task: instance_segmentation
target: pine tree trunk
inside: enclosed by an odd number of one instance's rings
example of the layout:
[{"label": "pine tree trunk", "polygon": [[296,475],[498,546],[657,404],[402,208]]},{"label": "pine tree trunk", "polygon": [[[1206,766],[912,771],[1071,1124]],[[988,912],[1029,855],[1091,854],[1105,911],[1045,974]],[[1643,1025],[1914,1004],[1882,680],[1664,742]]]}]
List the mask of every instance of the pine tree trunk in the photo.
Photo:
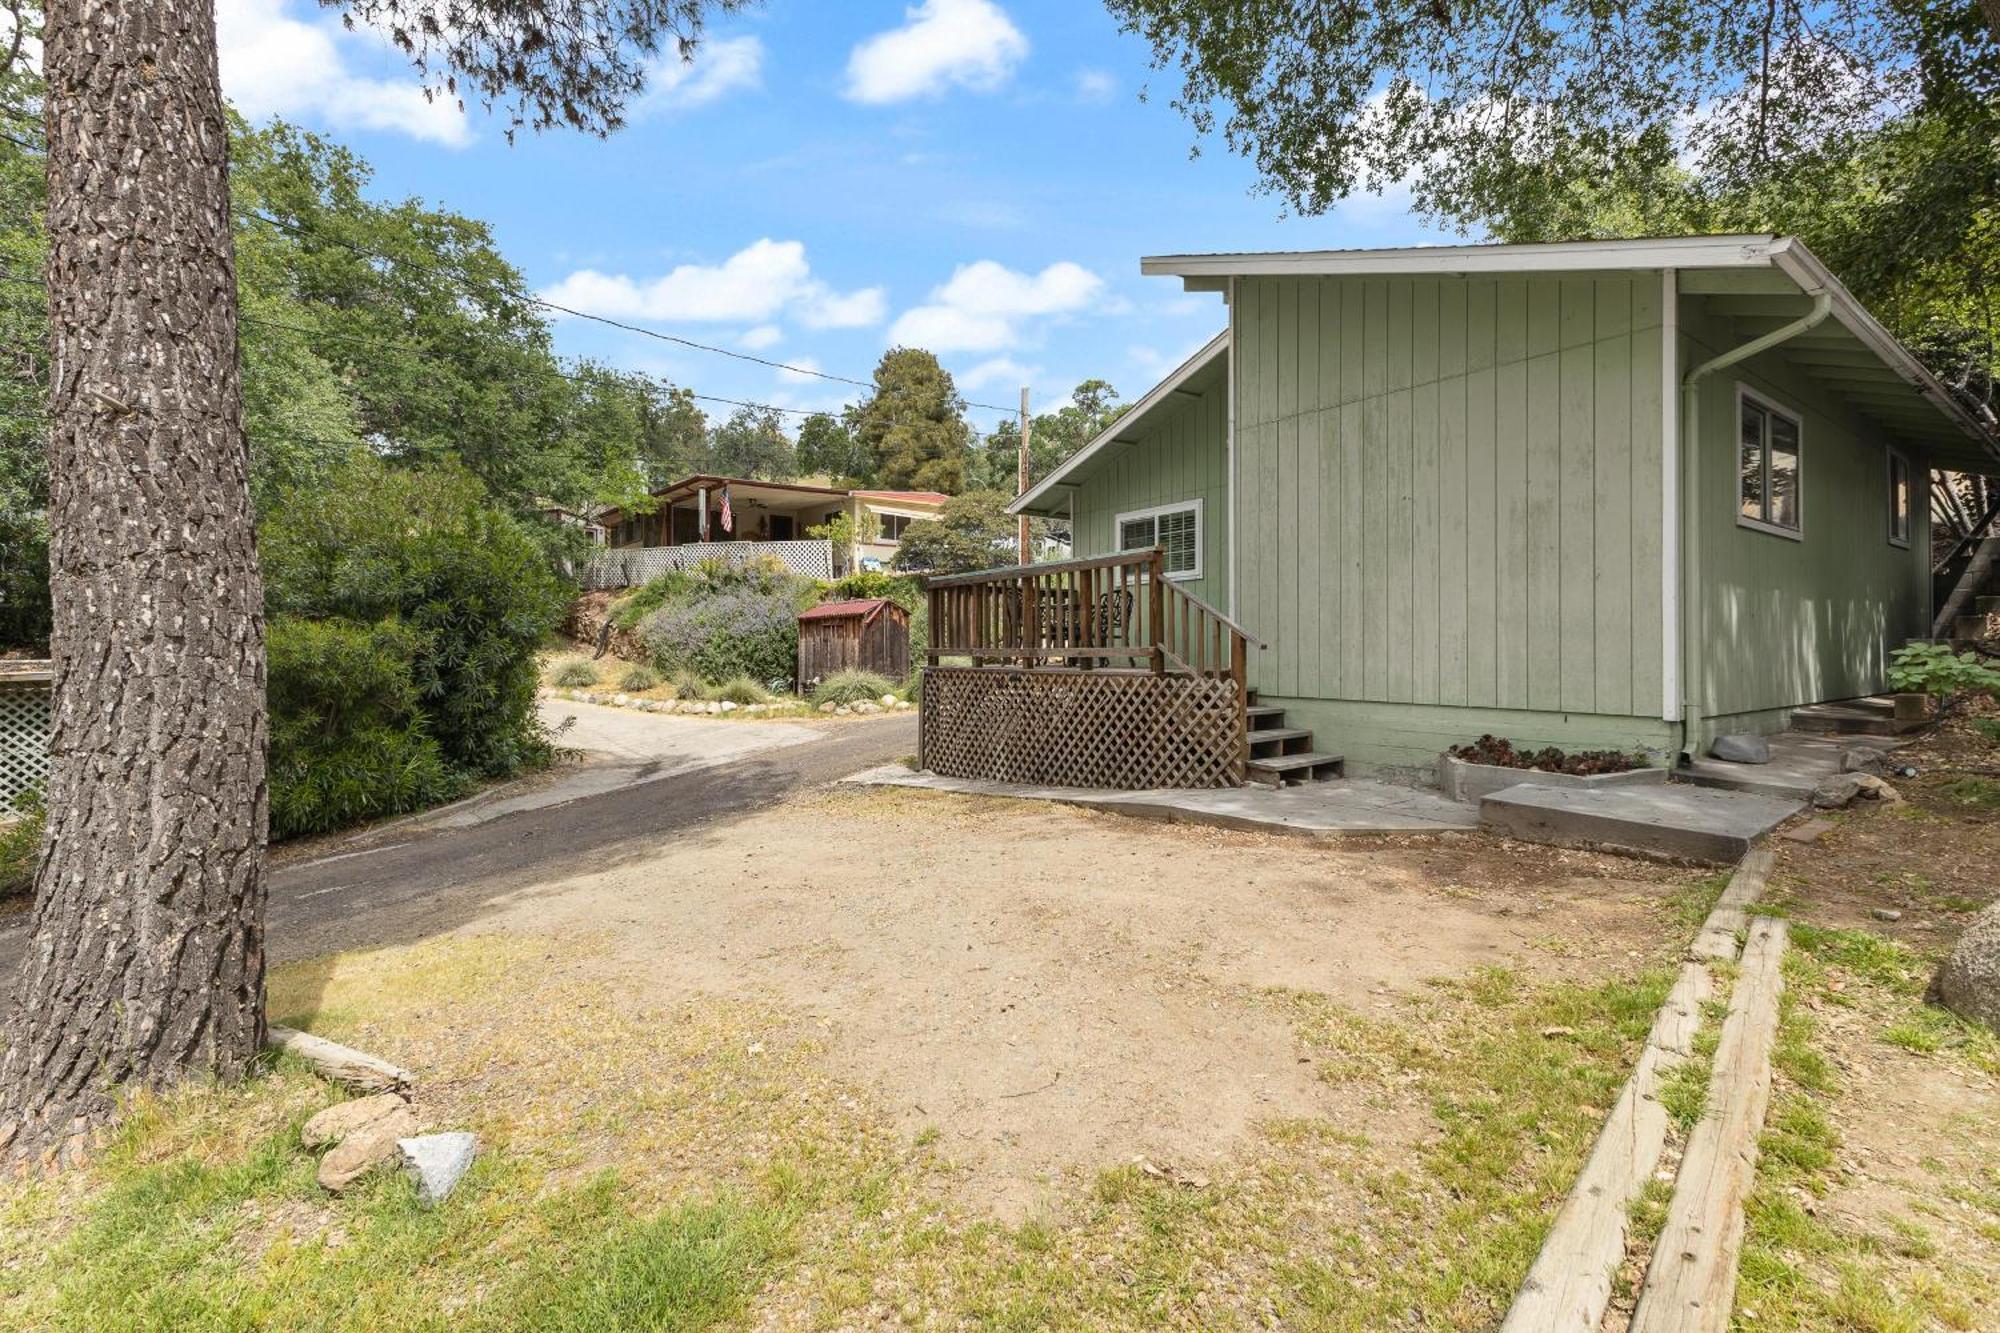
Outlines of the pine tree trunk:
[{"label": "pine tree trunk", "polygon": [[31,941],[16,982],[0,1086],[0,1149],[40,1157],[82,1151],[123,1086],[166,1087],[190,1075],[240,1076],[258,1053],[263,1031],[263,863],[267,813],[262,606],[242,427],[226,155],[212,0],[54,0],[47,12],[46,51],[52,371],[50,426],[55,688],[46,842],[36,882]]}]

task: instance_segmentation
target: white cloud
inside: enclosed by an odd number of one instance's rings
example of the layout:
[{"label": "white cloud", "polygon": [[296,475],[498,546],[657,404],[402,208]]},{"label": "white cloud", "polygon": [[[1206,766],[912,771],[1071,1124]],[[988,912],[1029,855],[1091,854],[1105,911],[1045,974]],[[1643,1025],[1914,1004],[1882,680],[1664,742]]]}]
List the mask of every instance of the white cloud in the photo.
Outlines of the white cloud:
[{"label": "white cloud", "polygon": [[905,11],[906,24],[866,39],[853,49],[848,62],[846,95],[853,101],[880,104],[938,95],[954,85],[975,91],[991,91],[1003,85],[1029,50],[1029,41],[993,0],[926,0]]},{"label": "white cloud", "polygon": [[820,375],[813,373],[822,370],[817,358],[807,357],[797,357],[790,361],[787,368],[781,369],[778,373],[779,381],[791,383],[810,383],[817,382],[821,379]]},{"label": "white cloud", "polygon": [[976,392],[995,384],[1013,388],[1032,383],[1042,374],[1042,367],[1025,365],[1011,358],[1003,356],[987,359],[955,375],[955,381],[963,390]]},{"label": "white cloud", "polygon": [[763,324],[747,330],[738,340],[739,346],[752,351],[766,350],[783,340],[783,331],[775,325]]},{"label": "white cloud", "polygon": [[764,48],[761,40],[753,35],[704,42],[698,46],[691,61],[681,59],[677,52],[669,52],[647,70],[647,91],[637,108],[640,113],[697,107],[713,103],[733,91],[761,88]]},{"label": "white cloud", "polygon": [[217,11],[219,57],[223,90],[236,109],[252,121],[274,116],[309,117],[336,128],[386,130],[453,147],[468,145],[472,136],[464,115],[450,98],[429,99],[416,79],[386,80],[357,76],[346,68],[342,47],[346,39],[334,23],[310,23],[287,17],[288,0],[219,0]]},{"label": "white cloud", "polygon": [[1056,319],[1084,308],[1100,298],[1104,281],[1082,266],[1066,261],[1055,263],[1033,275],[1017,272],[989,259],[958,267],[949,281],[932,291],[927,303],[906,311],[892,326],[889,340],[900,345],[922,347],[935,352],[998,351],[1018,342],[1020,321],[1031,319]]},{"label": "white cloud", "polygon": [[1078,71],[1075,76],[1075,91],[1077,100],[1088,103],[1107,103],[1117,91],[1117,80],[1109,72],[1097,69],[1086,68]]},{"label": "white cloud", "polygon": [[765,238],[750,244],[719,265],[684,264],[657,278],[641,279],[589,269],[578,270],[541,294],[553,303],[608,317],[667,322],[728,322],[766,324],[786,312],[813,328],[859,327],[879,322],[886,314],[886,297],[879,287],[842,294],[812,276],[803,243]]}]

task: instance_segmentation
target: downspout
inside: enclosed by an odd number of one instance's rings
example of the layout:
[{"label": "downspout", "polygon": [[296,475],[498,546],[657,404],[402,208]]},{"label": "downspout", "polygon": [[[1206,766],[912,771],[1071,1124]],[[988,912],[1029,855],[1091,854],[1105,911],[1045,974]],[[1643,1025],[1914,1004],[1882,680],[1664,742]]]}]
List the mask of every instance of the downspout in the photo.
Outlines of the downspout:
[{"label": "downspout", "polygon": [[1682,496],[1682,542],[1683,748],[1689,758],[1699,757],[1703,744],[1703,713],[1706,675],[1702,639],[1704,601],[1701,574],[1701,526],[1705,503],[1700,491],[1700,380],[1769,350],[1817,327],[1830,314],[1833,292],[1824,288],[1813,294],[1813,304],[1805,315],[1779,328],[1709,359],[1686,372],[1681,385],[1681,420],[1683,473]]}]

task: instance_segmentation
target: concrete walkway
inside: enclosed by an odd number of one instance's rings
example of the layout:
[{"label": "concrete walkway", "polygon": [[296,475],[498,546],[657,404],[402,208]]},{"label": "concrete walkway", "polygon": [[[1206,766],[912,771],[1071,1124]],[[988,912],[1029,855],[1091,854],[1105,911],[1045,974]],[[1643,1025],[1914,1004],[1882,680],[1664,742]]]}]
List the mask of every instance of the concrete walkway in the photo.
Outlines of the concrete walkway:
[{"label": "concrete walkway", "polygon": [[1392,833],[1436,833],[1478,829],[1477,811],[1433,793],[1377,781],[1344,779],[1277,789],[1255,786],[1226,789],[1166,790],[1131,792],[1036,786],[949,778],[892,764],[846,778],[850,783],[1061,803],[1174,822],[1204,824],[1237,829],[1324,837]]},{"label": "concrete walkway", "polygon": [[1799,801],[1810,801],[1817,784],[1843,772],[1843,757],[1852,750],[1867,749],[1889,754],[1906,742],[1892,738],[1873,736],[1833,736],[1791,731],[1767,736],[1771,757],[1767,764],[1732,763],[1707,756],[1697,758],[1676,772],[1677,779],[1705,786],[1724,788]]}]

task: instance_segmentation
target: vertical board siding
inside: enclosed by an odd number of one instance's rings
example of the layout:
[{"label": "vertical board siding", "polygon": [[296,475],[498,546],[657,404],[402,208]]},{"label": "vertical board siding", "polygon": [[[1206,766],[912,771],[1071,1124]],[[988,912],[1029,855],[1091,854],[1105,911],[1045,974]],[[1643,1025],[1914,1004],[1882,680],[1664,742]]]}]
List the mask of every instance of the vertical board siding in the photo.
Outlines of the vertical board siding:
[{"label": "vertical board siding", "polygon": [[1202,577],[1179,585],[1213,605],[1226,608],[1228,594],[1227,379],[1222,363],[1189,380],[1186,394],[1178,394],[1152,412],[1130,443],[1114,444],[1102,452],[1079,482],[1076,497],[1075,551],[1080,555],[1106,553],[1116,548],[1115,518],[1118,513],[1195,499],[1202,500]]},{"label": "vertical board siding", "polygon": [[[1711,718],[1759,714],[1803,704],[1872,694],[1886,687],[1887,654],[1909,638],[1927,636],[1929,511],[1918,489],[1909,548],[1894,546],[1888,535],[1887,437],[1771,352],[1701,381],[1700,402],[1704,714]],[[1759,531],[1736,524],[1737,386],[1746,385],[1802,420],[1802,541]],[[1707,315],[1704,301],[1690,296],[1680,306],[1684,365],[1697,363],[1745,339],[1734,328]],[[1916,478],[1925,466],[1922,450],[1906,447]]]},{"label": "vertical board siding", "polygon": [[1655,715],[1660,687],[1660,378],[1660,277],[1649,273],[1553,278],[1247,278],[1236,283],[1235,334],[1241,619],[1271,649],[1252,656],[1253,681],[1276,696],[1639,717]]}]

